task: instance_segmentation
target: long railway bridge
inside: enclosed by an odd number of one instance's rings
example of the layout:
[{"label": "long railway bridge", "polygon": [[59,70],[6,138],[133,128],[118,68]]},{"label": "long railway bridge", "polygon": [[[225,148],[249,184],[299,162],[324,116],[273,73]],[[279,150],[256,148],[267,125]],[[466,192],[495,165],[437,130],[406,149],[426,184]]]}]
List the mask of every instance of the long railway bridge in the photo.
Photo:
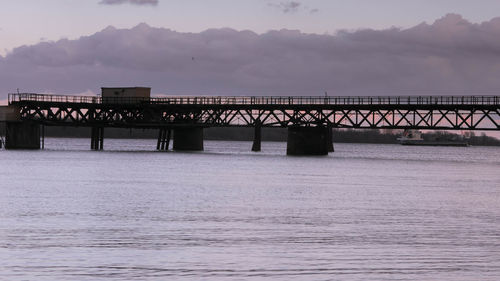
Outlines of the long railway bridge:
[{"label": "long railway bridge", "polygon": [[173,138],[173,150],[203,150],[203,128],[237,126],[256,128],[252,150],[260,151],[261,127],[288,127],[287,154],[296,155],[304,154],[309,155],[326,154],[333,149],[331,128],[417,129],[430,130],[500,130],[500,96],[362,96],[358,97],[306,96],[253,96],[249,97],[237,96],[175,96],[148,98],[106,98],[95,96],[68,96],[23,93],[9,95],[8,106],[4,108],[6,127],[6,149],[24,148],[39,149],[44,135],[44,126],[74,126],[91,128],[91,149],[98,150],[103,149],[104,127],[137,128],[155,129],[159,132],[157,150],[168,150],[170,141]]}]

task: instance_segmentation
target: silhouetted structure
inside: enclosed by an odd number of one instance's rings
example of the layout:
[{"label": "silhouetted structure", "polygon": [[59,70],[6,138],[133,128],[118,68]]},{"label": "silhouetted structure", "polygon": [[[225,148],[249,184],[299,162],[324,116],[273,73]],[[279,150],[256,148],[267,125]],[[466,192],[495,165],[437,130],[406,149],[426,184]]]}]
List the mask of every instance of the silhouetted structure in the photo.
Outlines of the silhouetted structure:
[{"label": "silhouetted structure", "polygon": [[94,97],[45,95],[37,94],[9,94],[9,111],[18,112],[19,120],[9,121],[6,140],[8,148],[40,148],[33,144],[40,139],[40,130],[30,129],[31,124],[39,124],[43,126],[83,126],[92,128],[91,149],[102,150],[104,127],[139,128],[152,128],[160,130],[157,149],[168,150],[172,130],[175,150],[203,150],[203,128],[232,126],[255,127],[255,136],[252,151],[260,151],[261,127],[281,127],[288,128],[288,154],[298,155],[323,154],[333,151],[331,128],[372,128],[446,130],[500,130],[500,96],[380,97],[286,97],[274,96],[252,97],[169,97],[156,98],[121,96]]}]

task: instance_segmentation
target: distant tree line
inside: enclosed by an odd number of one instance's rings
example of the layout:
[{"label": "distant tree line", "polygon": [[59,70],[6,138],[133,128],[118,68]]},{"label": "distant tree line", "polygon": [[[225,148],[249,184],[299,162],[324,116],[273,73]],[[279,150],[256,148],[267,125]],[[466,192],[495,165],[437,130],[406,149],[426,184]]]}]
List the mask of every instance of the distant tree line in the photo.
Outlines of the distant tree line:
[{"label": "distant tree line", "polygon": [[478,137],[473,131],[469,131],[464,134],[458,134],[447,131],[434,131],[430,132],[424,133],[422,137],[426,140],[463,140],[467,141],[470,145],[477,146],[500,146],[500,140],[496,138],[487,135],[483,131]]},{"label": "distant tree line", "polygon": [[[333,129],[333,138],[335,143],[374,143],[393,144],[398,143],[397,138],[402,135],[403,130],[371,129]],[[494,137],[486,135],[483,131],[478,135],[470,130],[463,135],[448,131],[424,131],[422,137],[426,140],[454,140],[464,138],[473,146],[500,146],[500,140]],[[227,127],[223,128],[215,127],[205,129],[204,134],[205,139],[210,140],[220,140],[249,141],[253,140],[254,128],[242,127]],[[158,130],[152,129],[136,129],[106,128],[104,134],[105,138],[127,138],[146,139],[157,138],[158,134]],[[90,128],[84,127],[52,127],[46,126],[45,131],[46,137],[59,137],[90,138]],[[286,141],[287,137],[287,129],[283,128],[262,128],[262,141]],[[4,124],[0,124],[0,135],[4,137],[5,133]]]}]

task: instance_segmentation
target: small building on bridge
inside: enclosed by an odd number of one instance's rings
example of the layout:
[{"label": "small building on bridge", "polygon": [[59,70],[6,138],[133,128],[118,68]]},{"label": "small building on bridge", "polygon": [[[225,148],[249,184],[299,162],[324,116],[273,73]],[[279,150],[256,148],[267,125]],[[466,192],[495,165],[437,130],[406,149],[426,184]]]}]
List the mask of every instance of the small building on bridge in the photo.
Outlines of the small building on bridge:
[{"label": "small building on bridge", "polygon": [[102,103],[136,103],[149,100],[151,95],[151,88],[147,87],[127,87],[113,88],[101,87]]},{"label": "small building on bridge", "polygon": [[0,122],[3,122],[12,121],[16,122],[21,120],[20,108],[16,106],[0,106]]}]

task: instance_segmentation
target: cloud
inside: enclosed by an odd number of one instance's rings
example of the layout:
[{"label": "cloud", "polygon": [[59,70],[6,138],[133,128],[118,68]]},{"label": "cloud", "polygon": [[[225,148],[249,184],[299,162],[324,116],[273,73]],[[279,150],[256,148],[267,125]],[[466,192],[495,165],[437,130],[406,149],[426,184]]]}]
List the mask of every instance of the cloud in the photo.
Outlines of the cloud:
[{"label": "cloud", "polygon": [[287,14],[295,13],[302,10],[312,14],[319,12],[319,10],[315,8],[311,8],[307,6],[303,6],[301,2],[291,1],[286,1],[288,2],[284,2],[274,3],[272,2],[268,3],[268,7],[269,6],[279,10],[284,13]]},{"label": "cloud", "polygon": [[150,5],[154,6],[158,5],[159,1],[160,0],[103,0],[98,4],[109,5],[117,5],[124,4],[143,5]]},{"label": "cloud", "polygon": [[431,24],[423,23],[408,29],[401,29],[341,31],[334,35],[307,34],[292,30],[270,31],[264,34],[230,29],[212,29],[198,33],[182,33],[162,28],[156,28],[143,24],[130,29],[118,29],[109,27],[92,35],[73,40],[63,39],[55,42],[49,41],[16,48],[0,59],[0,99],[17,88],[23,91],[66,93],[85,92],[88,88],[98,93],[100,86],[151,86],[154,93],[172,94],[257,95],[320,95],[326,91],[331,95],[397,95],[420,94],[498,94],[500,90],[500,40],[500,17],[478,24],[470,23],[458,15],[449,14]]},{"label": "cloud", "polygon": [[297,12],[302,4],[300,2],[292,1],[286,1],[288,2],[272,3],[267,4],[272,7],[276,8],[280,10],[284,13],[292,13]]}]

